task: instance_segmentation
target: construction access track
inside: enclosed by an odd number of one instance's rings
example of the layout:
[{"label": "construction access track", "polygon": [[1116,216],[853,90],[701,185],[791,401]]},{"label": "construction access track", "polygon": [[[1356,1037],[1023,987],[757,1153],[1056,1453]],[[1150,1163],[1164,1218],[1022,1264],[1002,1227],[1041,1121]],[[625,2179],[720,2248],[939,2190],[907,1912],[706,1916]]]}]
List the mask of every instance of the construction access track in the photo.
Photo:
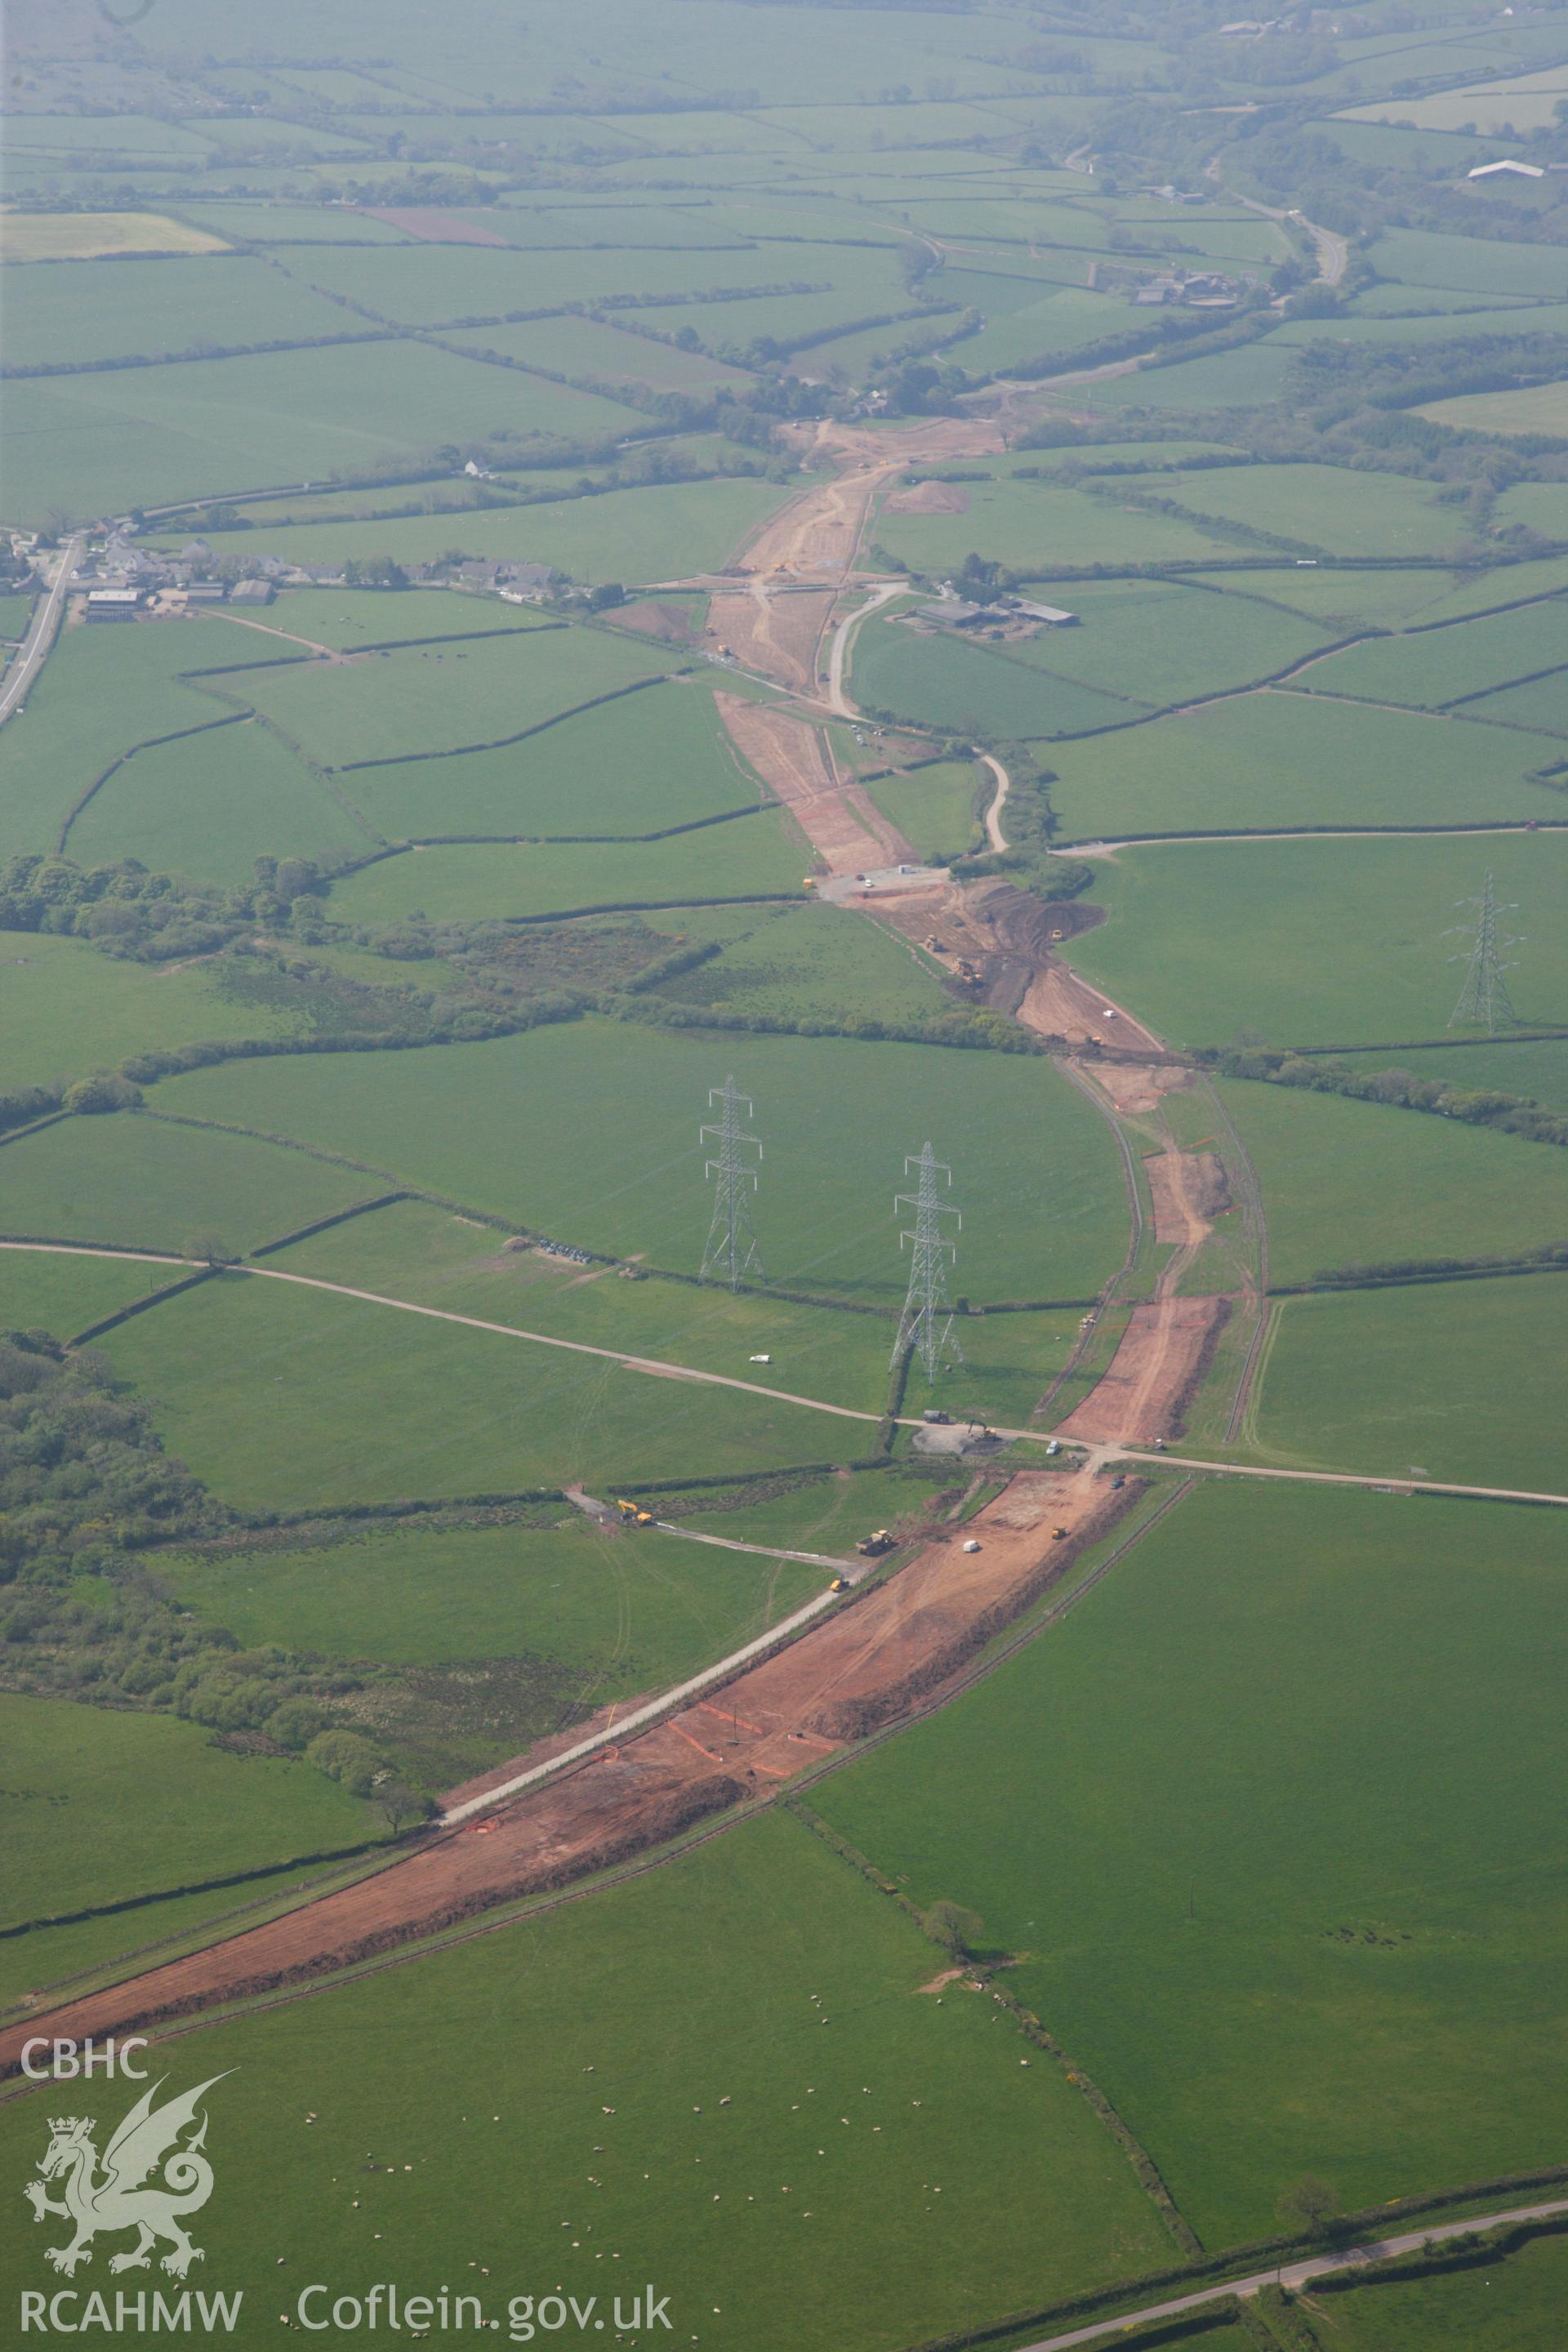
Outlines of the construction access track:
[{"label": "construction access track", "polygon": [[[880,1584],[868,1584],[800,1638],[619,1747],[609,1747],[478,1818],[423,1835],[405,1858],[364,1880],[205,1949],[48,2011],[39,2005],[0,2034],[0,2072],[17,2072],[24,2042],[33,2035],[103,2036],[300,1984],[514,1899],[558,1888],[646,1851],[772,1787],[942,1693],[987,1642],[1063,1576],[1084,1547],[1099,1538],[1142,1489],[1132,1480],[1119,1491],[1085,1470],[1022,1473],[975,1517],[927,1543],[909,1564]],[[484,1790],[482,1782],[451,1792],[452,1806]],[[487,1778],[499,1782],[518,1769],[508,1765]]]},{"label": "construction access track", "polygon": [[[1136,1498],[1137,1481],[1115,1486],[1088,1467],[1021,1473],[961,1531],[940,1533],[886,1581],[866,1584],[783,1646],[639,1731],[468,1817],[419,1835],[405,1856],[368,1877],[220,1942],[50,2010],[41,2001],[0,2033],[0,2073],[17,2070],[23,2043],[37,2032],[103,2036],[310,1981],[504,1903],[569,1885],[665,1843],[942,1696],[997,1632],[1021,1615]],[[1128,1152],[1121,1120],[1157,1113],[1163,1094],[1191,1075],[1149,1032],[1074,974],[1056,950],[1085,920],[1085,909],[1047,905],[1003,882],[879,895],[878,913],[916,939],[934,931],[981,971],[984,999],[1050,1041],[1068,1076],[1100,1105]],[[1152,1184],[1158,1237],[1176,1244],[1152,1297],[1139,1304],[1107,1372],[1060,1426],[1068,1435],[1136,1443],[1172,1433],[1205,1364],[1229,1302],[1177,1294],[1224,1197],[1212,1167],[1167,1150]],[[750,563],[812,563],[831,576],[803,671],[814,688],[821,625],[849,573],[875,487],[912,457],[974,446],[975,425],[940,422],[915,436],[838,436],[856,471],[803,495],[752,543]],[[868,801],[836,782],[816,730],[785,714],[721,698],[735,740],[773,780],[835,872],[868,856],[862,841],[905,848]],[[576,1742],[583,1726],[448,1796],[449,1808],[464,1807]],[[750,604],[768,615],[776,600],[764,590]]]}]

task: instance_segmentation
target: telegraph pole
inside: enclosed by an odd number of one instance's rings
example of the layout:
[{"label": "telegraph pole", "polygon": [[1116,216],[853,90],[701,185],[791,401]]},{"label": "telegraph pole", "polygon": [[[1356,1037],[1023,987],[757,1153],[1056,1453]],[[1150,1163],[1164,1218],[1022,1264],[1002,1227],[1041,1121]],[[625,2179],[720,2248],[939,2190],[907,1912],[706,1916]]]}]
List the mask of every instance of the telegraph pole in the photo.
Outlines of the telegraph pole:
[{"label": "telegraph pole", "polygon": [[1448,960],[1467,964],[1463,986],[1448,1026],[1452,1028],[1462,1024],[1483,1024],[1490,1035],[1501,1025],[1514,1024],[1517,1020],[1504,974],[1516,965],[1503,961],[1504,951],[1521,941],[1499,930],[1499,917],[1518,910],[1514,904],[1499,906],[1495,900],[1493,873],[1487,869],[1479,897],[1455,903],[1461,908],[1474,909],[1474,921],[1453,928],[1447,935],[1468,939],[1470,945]]},{"label": "telegraph pole", "polygon": [[748,1195],[758,1188],[756,1167],[746,1155],[754,1149],[759,1163],[763,1154],[759,1138],[745,1131],[745,1123],[754,1117],[753,1100],[738,1093],[732,1076],[727,1077],[722,1087],[710,1090],[708,1107],[720,1106],[720,1122],[700,1127],[700,1143],[714,1145],[717,1156],[706,1161],[705,1175],[715,1182],[713,1211],[700,1279],[722,1278],[733,1293],[748,1276],[763,1282],[766,1277],[751,1223]]},{"label": "telegraph pole", "polygon": [[913,1247],[908,1292],[890,1362],[896,1367],[906,1349],[912,1349],[924,1367],[928,1381],[934,1382],[942,1370],[962,1368],[964,1359],[952,1328],[953,1317],[946,1289],[946,1258],[956,1252],[956,1244],[943,1239],[941,1218],[952,1215],[962,1230],[962,1213],[939,1199],[938,1176],[943,1176],[951,1187],[952,1169],[937,1161],[929,1139],[917,1159],[906,1158],[906,1178],[913,1168],[919,1176],[916,1194],[895,1196],[895,1213],[907,1205],[915,1211],[914,1233],[900,1232],[900,1244]]}]

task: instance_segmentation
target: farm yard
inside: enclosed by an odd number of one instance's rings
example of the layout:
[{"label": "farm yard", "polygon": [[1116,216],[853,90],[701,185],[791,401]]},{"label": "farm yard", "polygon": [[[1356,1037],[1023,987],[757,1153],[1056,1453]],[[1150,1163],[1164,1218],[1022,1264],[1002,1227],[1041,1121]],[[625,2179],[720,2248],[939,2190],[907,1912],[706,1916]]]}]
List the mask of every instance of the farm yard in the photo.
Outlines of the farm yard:
[{"label": "farm yard", "polygon": [[[313,2278],[362,2326],[455,2324],[735,2352],[1025,2352],[1078,2334],[1231,2352],[1557,2352],[1567,2089],[1556,2054],[1568,1107],[1568,285],[1561,153],[1568,14],[1455,0],[1258,25],[1113,0],[1089,16],[729,0],[285,11],[268,28],[169,1],[15,28],[0,197],[0,1808],[18,1858],[0,1934],[0,2139],[37,2173],[62,2095],[104,2147],[135,2092],[18,2076],[25,2043],[146,2033],[158,2098],[200,2084],[198,2264],[153,2275],[245,2352],[315,2323]],[[131,2242],[99,2220],[96,2270],[69,2270],[61,2203],[0,2253],[5,2292],[88,2322]],[[1429,2233],[1525,2210],[1517,2229],[1443,2252]]]}]

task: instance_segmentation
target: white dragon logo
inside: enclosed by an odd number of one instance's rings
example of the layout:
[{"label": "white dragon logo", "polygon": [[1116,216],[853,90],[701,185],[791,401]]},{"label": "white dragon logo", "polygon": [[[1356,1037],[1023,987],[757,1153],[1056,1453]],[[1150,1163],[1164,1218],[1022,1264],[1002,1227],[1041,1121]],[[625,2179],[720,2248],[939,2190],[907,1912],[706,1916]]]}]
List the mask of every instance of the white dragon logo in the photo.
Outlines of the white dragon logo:
[{"label": "white dragon logo", "polygon": [[[138,2230],[136,2247],[110,2258],[111,2273],[148,2266],[156,2242],[168,2240],[172,2251],[162,2259],[163,2271],[183,2279],[192,2263],[205,2258],[183,2228],[181,2220],[206,2203],[214,2184],[213,2168],[202,2151],[207,2128],[205,2114],[195,2135],[182,2147],[178,2136],[195,2119],[200,2101],[222,2074],[153,2110],[153,2101],[164,2078],[149,2088],[119,2124],[104,2152],[100,2178],[92,2117],[51,2117],[51,2137],[36,2179],[24,2188],[37,2222],[53,2213],[73,2221],[76,2234],[69,2244],[46,2249],[46,2258],[56,2269],[72,2276],[79,2264],[92,2260],[90,2242],[98,2233]],[[64,2176],[63,2202],[49,2199],[45,2183]],[[142,2181],[162,2167],[162,2186],[142,2188]]]}]

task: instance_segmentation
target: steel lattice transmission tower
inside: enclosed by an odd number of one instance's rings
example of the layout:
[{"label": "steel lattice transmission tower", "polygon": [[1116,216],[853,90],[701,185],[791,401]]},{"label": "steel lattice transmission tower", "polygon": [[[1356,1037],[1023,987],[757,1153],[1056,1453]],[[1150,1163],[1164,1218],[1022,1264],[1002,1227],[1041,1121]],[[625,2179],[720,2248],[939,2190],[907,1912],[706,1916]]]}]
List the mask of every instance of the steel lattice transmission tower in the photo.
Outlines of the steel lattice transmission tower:
[{"label": "steel lattice transmission tower", "polygon": [[944,1239],[941,1221],[945,1216],[956,1217],[962,1230],[962,1213],[939,1199],[938,1176],[952,1183],[951,1168],[936,1160],[929,1139],[917,1159],[905,1159],[906,1178],[912,1168],[919,1174],[917,1193],[895,1196],[895,1213],[906,1205],[915,1210],[914,1232],[901,1232],[900,1244],[911,1245],[912,1255],[908,1292],[890,1362],[896,1366],[907,1349],[918,1356],[932,1383],[942,1370],[961,1368],[965,1359],[952,1329],[953,1315],[946,1292],[946,1264],[949,1254],[956,1254],[956,1244]]},{"label": "steel lattice transmission tower", "polygon": [[1467,969],[1461,992],[1447,1026],[1451,1028],[1463,1023],[1484,1024],[1489,1034],[1495,1034],[1500,1024],[1510,1024],[1517,1021],[1504,973],[1515,965],[1504,961],[1505,950],[1521,942],[1499,929],[1499,917],[1517,910],[1513,904],[1499,906],[1495,899],[1493,874],[1488,869],[1479,897],[1455,903],[1461,908],[1474,909],[1474,922],[1456,927],[1447,935],[1468,939],[1471,944],[1448,961],[1465,962]]},{"label": "steel lattice transmission tower", "polygon": [[747,1276],[761,1281],[767,1279],[751,1223],[748,1195],[758,1188],[756,1167],[746,1155],[754,1149],[759,1163],[763,1154],[760,1139],[745,1132],[745,1122],[755,1117],[752,1099],[739,1093],[731,1075],[721,1088],[710,1089],[709,1107],[720,1106],[720,1122],[700,1127],[700,1143],[714,1145],[717,1156],[706,1161],[705,1175],[715,1182],[713,1212],[700,1271],[702,1281],[718,1276],[735,1292]]}]

